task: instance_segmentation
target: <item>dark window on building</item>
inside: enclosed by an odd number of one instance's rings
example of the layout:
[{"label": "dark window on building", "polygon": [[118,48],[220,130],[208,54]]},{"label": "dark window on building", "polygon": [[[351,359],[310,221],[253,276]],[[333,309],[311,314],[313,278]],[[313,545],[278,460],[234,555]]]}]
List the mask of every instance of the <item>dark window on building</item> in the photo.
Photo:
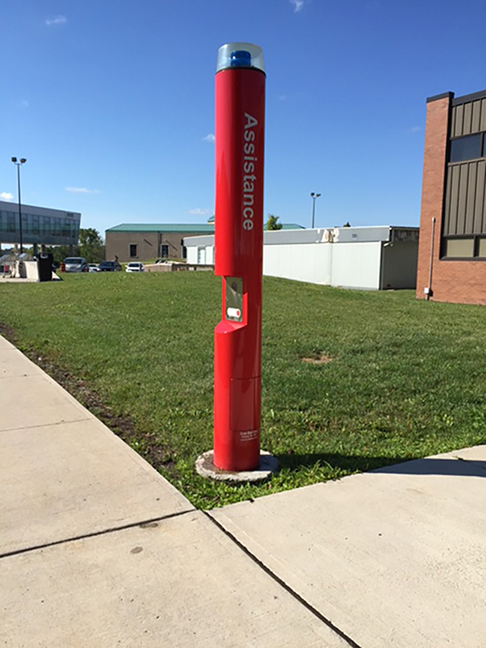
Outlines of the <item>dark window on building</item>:
[{"label": "dark window on building", "polygon": [[164,258],[168,258],[169,254],[169,246],[165,244],[161,245],[161,257]]},{"label": "dark window on building", "polygon": [[32,215],[31,218],[31,226],[32,234],[36,235],[40,234],[40,228],[39,224],[40,218],[38,215]]},{"label": "dark window on building", "polygon": [[62,231],[61,233],[63,237],[69,237],[71,234],[71,222],[68,220],[64,220],[62,226]]},{"label": "dark window on building", "polygon": [[187,259],[187,247],[183,245],[182,248],[182,257],[183,259]]},{"label": "dark window on building", "polygon": [[137,245],[135,244],[130,244],[129,247],[129,254],[130,258],[138,257],[137,256]]},{"label": "dark window on building", "polygon": [[459,162],[467,160],[479,158],[483,155],[482,144],[482,134],[475,134],[458,138],[451,141],[450,162]]},{"label": "dark window on building", "polygon": [[42,217],[42,232],[40,232],[46,236],[50,236],[51,232],[50,222],[50,218],[48,217]]},{"label": "dark window on building", "polygon": [[11,233],[16,232],[16,219],[15,214],[8,213],[7,218],[7,232]]},{"label": "dark window on building", "polygon": [[7,212],[0,212],[0,232],[7,232],[7,224],[8,216]]},{"label": "dark window on building", "polygon": [[59,219],[57,218],[50,218],[51,224],[51,231],[53,235],[57,237],[61,236],[61,223]]}]

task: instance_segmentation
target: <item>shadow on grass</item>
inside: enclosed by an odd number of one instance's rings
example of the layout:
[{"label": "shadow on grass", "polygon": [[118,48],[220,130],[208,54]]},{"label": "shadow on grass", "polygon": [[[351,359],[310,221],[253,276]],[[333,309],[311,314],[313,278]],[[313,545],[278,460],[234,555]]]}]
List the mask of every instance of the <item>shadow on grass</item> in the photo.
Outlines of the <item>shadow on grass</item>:
[{"label": "shadow on grass", "polygon": [[279,460],[281,468],[297,469],[302,467],[311,468],[317,465],[322,468],[328,467],[331,471],[341,471],[345,473],[364,472],[372,471],[378,473],[421,475],[440,475],[486,477],[486,461],[476,460],[466,460],[459,457],[429,458],[414,459],[410,458],[382,456],[375,457],[346,455],[329,453],[315,453],[313,454],[284,454],[276,455]]}]

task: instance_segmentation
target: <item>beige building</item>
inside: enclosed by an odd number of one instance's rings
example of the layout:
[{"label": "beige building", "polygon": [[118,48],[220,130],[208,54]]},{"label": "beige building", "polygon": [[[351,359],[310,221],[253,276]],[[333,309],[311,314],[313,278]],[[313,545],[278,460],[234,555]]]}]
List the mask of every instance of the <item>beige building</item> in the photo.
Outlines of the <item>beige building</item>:
[{"label": "beige building", "polygon": [[144,261],[157,258],[186,259],[186,251],[183,238],[214,233],[214,224],[161,224],[121,224],[105,231],[106,259],[114,260],[116,256],[121,263],[132,261]]}]

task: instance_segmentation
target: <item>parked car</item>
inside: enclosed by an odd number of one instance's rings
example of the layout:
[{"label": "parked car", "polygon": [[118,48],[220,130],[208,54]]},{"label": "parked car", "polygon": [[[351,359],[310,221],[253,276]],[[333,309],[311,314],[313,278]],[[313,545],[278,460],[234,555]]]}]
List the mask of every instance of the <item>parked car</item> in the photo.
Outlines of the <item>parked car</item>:
[{"label": "parked car", "polygon": [[93,272],[99,272],[98,265],[94,263],[89,263],[88,266],[88,270],[90,273]]},{"label": "parked car", "polygon": [[133,272],[142,272],[144,271],[143,264],[140,262],[131,262],[127,264],[126,269],[125,271],[130,273]]},{"label": "parked car", "polygon": [[102,261],[98,266],[98,271],[102,272],[105,271],[121,271],[121,267],[119,263],[116,261]]},{"label": "parked car", "polygon": [[65,268],[65,272],[88,272],[88,265],[84,257],[66,257],[63,262]]}]

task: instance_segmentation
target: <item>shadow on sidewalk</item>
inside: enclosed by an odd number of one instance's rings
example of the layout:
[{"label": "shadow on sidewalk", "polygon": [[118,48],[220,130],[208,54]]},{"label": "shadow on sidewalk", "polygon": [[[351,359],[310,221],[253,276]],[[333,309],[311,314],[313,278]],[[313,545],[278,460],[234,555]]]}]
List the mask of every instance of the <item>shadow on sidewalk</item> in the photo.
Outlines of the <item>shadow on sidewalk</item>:
[{"label": "shadow on sidewalk", "polygon": [[405,460],[401,457],[391,457],[387,456],[375,457],[346,455],[338,454],[314,453],[308,454],[277,455],[281,466],[290,468],[311,467],[317,464],[335,469],[353,472],[366,472],[419,475],[437,475],[486,477],[486,461],[451,457],[435,458],[426,458]]},{"label": "shadow on sidewalk", "polygon": [[372,472],[404,474],[427,475],[473,476],[474,477],[486,477],[486,461],[477,460],[467,460],[460,458],[449,457],[445,458],[427,458],[410,461],[391,466],[376,469]]}]

